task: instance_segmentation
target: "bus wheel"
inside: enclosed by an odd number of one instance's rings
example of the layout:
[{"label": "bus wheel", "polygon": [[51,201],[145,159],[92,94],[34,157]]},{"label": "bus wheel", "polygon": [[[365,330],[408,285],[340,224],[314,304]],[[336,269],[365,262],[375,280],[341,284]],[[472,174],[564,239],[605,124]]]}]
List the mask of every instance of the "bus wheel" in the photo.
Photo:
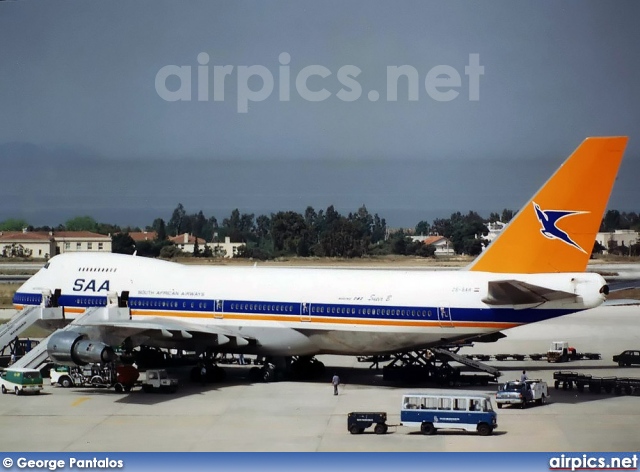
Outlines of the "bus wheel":
[{"label": "bus wheel", "polygon": [[478,425],[477,430],[480,436],[487,436],[491,434],[492,433],[492,429],[488,424],[484,423]]},{"label": "bus wheel", "polygon": [[421,428],[421,432],[426,435],[431,435],[435,434],[436,430],[436,429],[432,423],[422,423]]},{"label": "bus wheel", "polygon": [[70,378],[65,376],[66,377],[62,377],[59,382],[62,387],[65,388],[69,388],[72,386],[72,382]]},{"label": "bus wheel", "polygon": [[6,394],[7,392],[7,390],[5,386],[3,384],[1,387],[2,394]]},{"label": "bus wheel", "polygon": [[21,390],[17,387],[15,387],[14,392],[15,390],[15,395],[21,395]]}]

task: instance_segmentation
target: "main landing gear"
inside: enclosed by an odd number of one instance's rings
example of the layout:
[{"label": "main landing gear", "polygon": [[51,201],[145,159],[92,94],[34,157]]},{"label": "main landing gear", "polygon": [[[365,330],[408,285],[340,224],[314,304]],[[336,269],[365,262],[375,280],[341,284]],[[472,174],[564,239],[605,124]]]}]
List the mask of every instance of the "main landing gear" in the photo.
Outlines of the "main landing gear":
[{"label": "main landing gear", "polygon": [[250,371],[250,379],[255,382],[258,381],[269,382],[281,380],[287,378],[297,380],[305,380],[317,378],[324,374],[325,368],[324,364],[313,357],[309,356],[300,356],[286,357],[275,356],[266,358],[262,367],[253,367]]}]

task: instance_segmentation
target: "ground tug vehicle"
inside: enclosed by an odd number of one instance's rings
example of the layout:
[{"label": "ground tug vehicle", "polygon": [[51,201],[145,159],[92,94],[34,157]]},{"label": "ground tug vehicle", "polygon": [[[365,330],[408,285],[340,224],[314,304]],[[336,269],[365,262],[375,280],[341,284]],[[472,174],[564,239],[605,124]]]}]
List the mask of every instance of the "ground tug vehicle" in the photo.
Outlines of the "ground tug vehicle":
[{"label": "ground tug vehicle", "polygon": [[529,403],[535,403],[541,405],[547,402],[548,395],[548,387],[545,381],[534,379],[536,380],[514,381],[508,382],[501,384],[499,390],[496,395],[496,403],[499,409],[504,405],[519,405],[522,409],[526,408]]}]

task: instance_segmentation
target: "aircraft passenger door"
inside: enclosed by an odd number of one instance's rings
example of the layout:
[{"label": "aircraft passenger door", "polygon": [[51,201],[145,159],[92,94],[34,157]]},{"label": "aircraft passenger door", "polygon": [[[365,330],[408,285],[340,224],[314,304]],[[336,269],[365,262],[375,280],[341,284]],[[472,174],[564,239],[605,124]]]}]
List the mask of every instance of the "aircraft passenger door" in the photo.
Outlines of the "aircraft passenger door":
[{"label": "aircraft passenger door", "polygon": [[301,308],[301,315],[300,320],[304,322],[308,322],[312,320],[311,319],[310,313],[311,309],[310,304],[304,302],[300,304]]},{"label": "aircraft passenger door", "polygon": [[214,318],[218,319],[222,319],[224,318],[223,313],[224,300],[214,300],[213,313]]},{"label": "aircraft passenger door", "polygon": [[450,306],[448,302],[444,303],[440,303],[437,307],[437,310],[439,323],[441,327],[454,327],[453,322],[451,317],[451,313]]}]

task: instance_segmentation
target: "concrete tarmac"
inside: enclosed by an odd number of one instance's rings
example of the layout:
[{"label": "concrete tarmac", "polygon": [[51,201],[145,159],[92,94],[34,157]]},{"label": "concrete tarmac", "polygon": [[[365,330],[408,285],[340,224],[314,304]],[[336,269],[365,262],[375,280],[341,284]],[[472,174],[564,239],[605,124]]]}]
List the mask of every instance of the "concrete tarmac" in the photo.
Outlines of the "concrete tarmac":
[{"label": "concrete tarmac", "polygon": [[[184,381],[178,394],[146,394],[139,391],[121,395],[110,390],[50,387],[47,381],[44,394],[18,397],[10,394],[0,396],[0,448],[4,451],[89,451],[102,452],[135,451],[549,451],[567,452],[588,451],[637,451],[640,437],[640,396],[621,396],[554,390],[552,377],[555,370],[569,370],[601,376],[640,377],[640,367],[620,368],[612,362],[612,356],[626,349],[640,349],[640,306],[617,307],[609,306],[506,331],[508,337],[492,344],[477,344],[472,348],[463,348],[462,353],[545,353],[551,341],[567,341],[580,351],[602,353],[602,360],[551,364],[544,361],[494,361],[489,363],[502,369],[504,380],[517,379],[524,368],[531,378],[540,378],[550,383],[550,404],[525,409],[505,408],[498,410],[498,427],[493,436],[484,437],[462,432],[440,432],[434,436],[422,436],[415,427],[392,426],[386,435],[374,435],[371,427],[361,436],[347,433],[347,414],[351,411],[387,411],[389,425],[398,425],[402,393],[431,390],[427,386],[401,385],[382,380],[382,373],[351,357],[320,356],[327,368],[324,378],[317,381],[286,381],[275,383],[251,383],[248,379],[248,366],[228,366],[228,379],[223,383],[204,386],[187,382],[187,371],[177,371]],[[334,396],[330,380],[335,371],[343,381],[339,396]],[[494,394],[498,387],[489,385],[475,390]]]}]

